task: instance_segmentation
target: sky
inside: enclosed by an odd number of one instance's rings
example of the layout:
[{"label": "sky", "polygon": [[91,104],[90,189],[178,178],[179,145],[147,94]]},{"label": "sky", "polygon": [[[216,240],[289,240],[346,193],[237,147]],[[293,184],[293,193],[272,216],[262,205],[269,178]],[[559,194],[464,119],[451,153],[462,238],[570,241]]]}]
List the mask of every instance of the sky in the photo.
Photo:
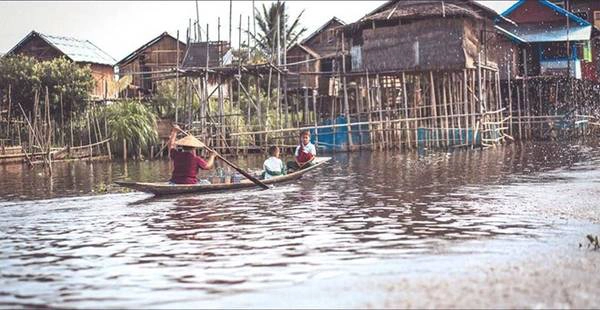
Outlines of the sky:
[{"label": "sky", "polygon": [[[91,41],[118,61],[155,37],[166,31],[175,36],[179,29],[181,41],[185,41],[186,30],[190,19],[196,20],[196,1],[33,1],[0,1],[0,53],[6,53],[32,30],[49,35],[72,37]],[[303,9],[302,25],[308,29],[307,35],[335,16],[348,23],[354,22],[386,1],[288,1],[288,8],[292,17],[298,16]],[[211,41],[217,38],[217,18],[221,17],[221,38],[227,40],[229,25],[229,1],[198,1],[198,16],[204,32],[208,22]],[[233,1],[233,45],[237,46],[238,26],[241,13],[243,30],[247,28],[248,16],[252,16],[252,1]],[[479,1],[500,13],[510,6],[516,1]],[[257,1],[255,5],[259,7],[271,1]]]}]

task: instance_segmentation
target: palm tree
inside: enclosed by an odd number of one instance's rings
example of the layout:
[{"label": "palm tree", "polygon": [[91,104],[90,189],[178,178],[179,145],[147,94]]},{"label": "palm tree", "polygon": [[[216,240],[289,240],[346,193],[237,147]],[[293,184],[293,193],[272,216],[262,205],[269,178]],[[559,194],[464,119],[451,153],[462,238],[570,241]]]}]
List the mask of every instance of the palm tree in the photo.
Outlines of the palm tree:
[{"label": "palm tree", "polygon": [[[256,8],[256,20],[259,30],[256,34],[250,33],[256,43],[256,48],[272,59],[276,56],[278,47],[277,36],[280,36],[279,40],[281,48],[288,49],[308,30],[300,25],[300,19],[304,10],[291,22],[286,9],[286,3],[283,1],[278,1],[271,4],[268,10],[264,3],[262,6],[262,13]],[[279,21],[279,31],[277,31],[277,25]]]}]

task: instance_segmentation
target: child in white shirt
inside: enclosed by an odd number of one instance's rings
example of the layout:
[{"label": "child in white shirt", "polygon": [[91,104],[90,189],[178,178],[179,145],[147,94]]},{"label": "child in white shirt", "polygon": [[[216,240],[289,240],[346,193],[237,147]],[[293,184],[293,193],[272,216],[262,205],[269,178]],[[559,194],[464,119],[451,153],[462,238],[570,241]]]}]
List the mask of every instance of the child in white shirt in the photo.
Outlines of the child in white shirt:
[{"label": "child in white shirt", "polygon": [[268,151],[270,156],[268,159],[266,159],[263,165],[264,172],[263,173],[263,179],[267,180],[273,177],[278,176],[285,175],[286,173],[285,165],[283,163],[281,159],[279,159],[280,151],[277,146],[271,146]]},{"label": "child in white shirt", "polygon": [[302,131],[300,134],[300,143],[297,147],[294,154],[294,161],[289,161],[287,164],[288,169],[296,171],[311,166],[313,161],[316,157],[316,149],[315,145],[310,142],[310,131]]}]

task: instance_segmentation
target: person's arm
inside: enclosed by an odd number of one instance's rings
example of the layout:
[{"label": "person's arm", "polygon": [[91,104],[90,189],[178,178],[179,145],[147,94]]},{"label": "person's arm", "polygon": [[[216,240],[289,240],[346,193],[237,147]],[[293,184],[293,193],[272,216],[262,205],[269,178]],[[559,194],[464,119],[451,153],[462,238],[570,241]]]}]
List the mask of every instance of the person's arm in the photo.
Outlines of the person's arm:
[{"label": "person's arm", "polygon": [[216,154],[213,150],[210,155],[208,159],[207,161],[206,159],[206,164],[204,169],[207,170],[212,169],[214,165]]},{"label": "person's arm", "polygon": [[180,128],[178,125],[174,124],[173,125],[170,135],[168,145],[168,149],[170,150],[175,148],[175,143],[177,134],[180,129]]},{"label": "person's arm", "polygon": [[297,158],[298,158],[300,150],[301,152],[301,144],[299,147],[298,145],[294,154],[294,160],[299,167],[301,168],[303,165],[303,163],[300,163]]},{"label": "person's arm", "polygon": [[316,156],[316,146],[313,144],[311,144],[310,152],[312,156],[311,159],[306,163],[311,163],[315,160]]}]

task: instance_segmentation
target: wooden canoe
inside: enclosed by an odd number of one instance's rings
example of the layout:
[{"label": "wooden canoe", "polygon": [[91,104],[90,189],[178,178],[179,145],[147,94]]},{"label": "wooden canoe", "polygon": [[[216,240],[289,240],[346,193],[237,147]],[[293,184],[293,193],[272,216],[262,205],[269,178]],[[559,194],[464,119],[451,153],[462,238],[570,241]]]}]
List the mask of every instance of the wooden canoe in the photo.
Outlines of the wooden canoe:
[{"label": "wooden canoe", "polygon": [[[115,183],[123,187],[154,194],[156,196],[195,193],[206,193],[210,192],[234,190],[246,188],[256,187],[256,184],[247,179],[243,179],[238,183],[201,184],[179,184],[175,185],[167,182],[160,182],[150,183],[126,181],[116,181]],[[317,157],[312,166],[283,176],[274,177],[267,180],[261,180],[263,183],[268,185],[296,180],[300,178],[305,174],[320,167],[331,159],[331,157]]]}]

